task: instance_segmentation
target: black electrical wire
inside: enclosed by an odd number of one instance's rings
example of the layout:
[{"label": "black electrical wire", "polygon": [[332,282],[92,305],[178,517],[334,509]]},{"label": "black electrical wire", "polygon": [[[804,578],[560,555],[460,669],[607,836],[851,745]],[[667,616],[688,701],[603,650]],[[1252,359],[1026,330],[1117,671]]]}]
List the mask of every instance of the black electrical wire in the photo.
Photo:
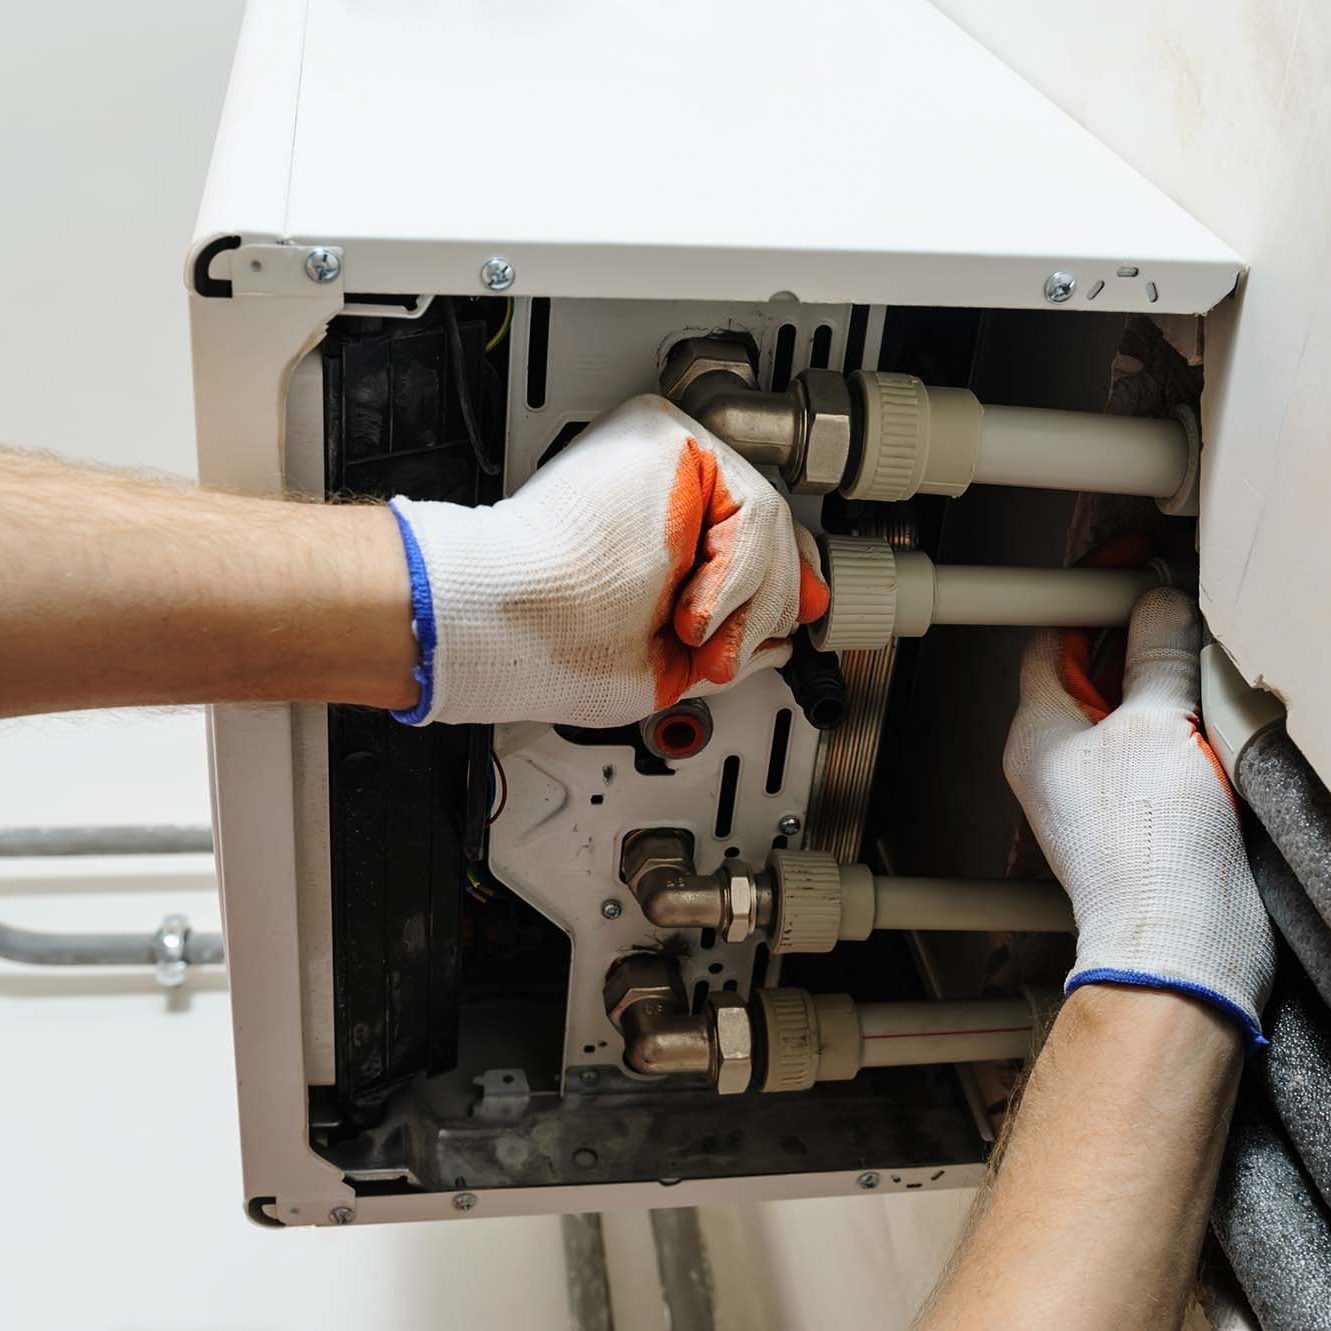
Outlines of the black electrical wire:
[{"label": "black electrical wire", "polygon": [[471,448],[478,467],[487,476],[498,476],[501,470],[500,462],[489,457],[482,438],[467,382],[467,368],[455,303],[452,297],[445,297],[443,301],[446,326],[453,372],[459,403]]}]

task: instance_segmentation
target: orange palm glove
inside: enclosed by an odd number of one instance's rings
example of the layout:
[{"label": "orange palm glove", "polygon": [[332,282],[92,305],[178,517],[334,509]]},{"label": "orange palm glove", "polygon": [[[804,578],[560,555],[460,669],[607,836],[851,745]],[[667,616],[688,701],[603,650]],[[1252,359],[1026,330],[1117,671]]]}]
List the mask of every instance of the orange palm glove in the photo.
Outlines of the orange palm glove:
[{"label": "orange palm glove", "polygon": [[792,630],[823,615],[829,602],[814,540],[767,481],[736,453],[660,397],[642,396],[603,416],[511,497],[489,508],[393,500],[412,576],[414,628],[421,648],[421,701],[398,718],[411,724],[534,719],[604,728],[634,721],[685,696],[714,692],[755,670],[786,663]]}]

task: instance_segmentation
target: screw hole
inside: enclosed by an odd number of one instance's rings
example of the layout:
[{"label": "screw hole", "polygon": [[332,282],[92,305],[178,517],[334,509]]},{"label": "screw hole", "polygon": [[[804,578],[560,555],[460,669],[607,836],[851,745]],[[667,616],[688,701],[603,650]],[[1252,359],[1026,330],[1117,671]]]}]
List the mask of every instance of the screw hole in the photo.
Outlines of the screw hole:
[{"label": "screw hole", "polygon": [[709,965],[708,969],[710,974],[718,974],[722,973],[724,969],[724,965],[719,962],[714,962]]},{"label": "screw hole", "polygon": [[250,260],[249,267],[252,272],[261,272],[263,268],[262,261],[256,258]]}]

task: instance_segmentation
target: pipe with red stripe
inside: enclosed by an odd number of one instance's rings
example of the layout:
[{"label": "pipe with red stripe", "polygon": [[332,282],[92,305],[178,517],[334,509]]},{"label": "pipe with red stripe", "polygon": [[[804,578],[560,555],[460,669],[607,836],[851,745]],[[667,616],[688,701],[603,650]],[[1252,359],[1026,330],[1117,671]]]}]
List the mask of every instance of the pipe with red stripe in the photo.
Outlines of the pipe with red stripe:
[{"label": "pipe with red stripe", "polygon": [[1032,1053],[1038,1025],[1033,1005],[1026,999],[902,1002],[859,1004],[845,994],[812,995],[797,988],[758,989],[755,1015],[762,1032],[763,1063],[759,1083],[764,1091],[802,1091],[821,1081],[850,1080],[866,1067],[904,1066],[1027,1058]]}]

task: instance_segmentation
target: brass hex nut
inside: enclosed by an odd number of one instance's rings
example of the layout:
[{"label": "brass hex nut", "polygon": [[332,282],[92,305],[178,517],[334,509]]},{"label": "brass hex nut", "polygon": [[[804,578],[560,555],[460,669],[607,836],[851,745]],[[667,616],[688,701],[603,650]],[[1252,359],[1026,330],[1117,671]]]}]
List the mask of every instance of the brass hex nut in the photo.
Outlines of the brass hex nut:
[{"label": "brass hex nut", "polygon": [[808,369],[798,375],[797,384],[803,401],[805,421],[805,445],[799,475],[791,484],[792,491],[798,493],[829,493],[841,485],[850,456],[852,423],[851,395],[845,377],[832,370]]},{"label": "brass hex nut", "polygon": [[747,1090],[752,1076],[753,1056],[752,1030],[747,1007],[738,994],[728,992],[712,993],[709,1000],[714,1037],[713,1041],[716,1088],[719,1094],[739,1094]]},{"label": "brass hex nut", "polygon": [[603,999],[607,1016],[616,1029],[622,1029],[621,1021],[627,1009],[640,1003],[659,1003],[661,1011],[686,1011],[687,1001],[675,962],[663,955],[642,953],[630,956],[619,962],[608,972],[603,993]]},{"label": "brass hex nut", "polygon": [[757,388],[756,372],[747,347],[736,338],[685,338],[671,347],[661,372],[660,386],[662,395],[677,403],[692,383],[703,375],[718,371],[734,375],[748,388]]},{"label": "brass hex nut", "polygon": [[625,883],[633,890],[646,873],[656,869],[670,869],[683,874],[693,873],[693,837],[687,830],[673,828],[651,828],[631,831],[625,836],[621,847],[620,872]]}]

